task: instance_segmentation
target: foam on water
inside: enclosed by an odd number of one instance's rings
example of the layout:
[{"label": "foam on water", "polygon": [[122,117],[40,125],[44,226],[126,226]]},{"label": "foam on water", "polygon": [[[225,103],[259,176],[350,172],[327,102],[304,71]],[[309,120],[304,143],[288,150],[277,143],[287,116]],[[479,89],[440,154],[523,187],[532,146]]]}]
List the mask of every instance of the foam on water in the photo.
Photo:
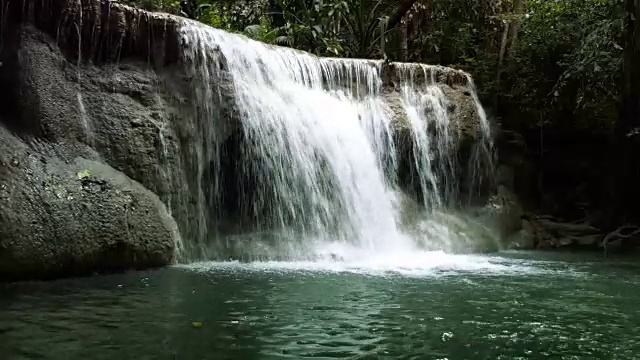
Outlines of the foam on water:
[{"label": "foam on water", "polygon": [[217,262],[200,262],[175,266],[183,269],[200,273],[213,273],[223,271],[250,271],[273,272],[349,273],[376,276],[383,276],[396,275],[414,277],[452,276],[469,274],[488,275],[508,275],[531,274],[548,270],[537,267],[535,263],[493,256],[470,254],[466,255],[450,254],[440,251],[391,252],[383,254],[377,253],[364,253],[358,249],[358,255],[337,261],[329,260],[303,261],[264,261],[242,262],[237,261]]}]

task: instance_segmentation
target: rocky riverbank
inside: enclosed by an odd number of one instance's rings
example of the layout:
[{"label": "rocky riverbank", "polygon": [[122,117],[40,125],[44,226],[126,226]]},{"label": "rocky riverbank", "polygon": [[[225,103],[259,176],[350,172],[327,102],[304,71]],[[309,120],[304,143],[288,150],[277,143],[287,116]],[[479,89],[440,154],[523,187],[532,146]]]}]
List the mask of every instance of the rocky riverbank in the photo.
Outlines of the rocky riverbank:
[{"label": "rocky riverbank", "polygon": [[[493,203],[508,204],[509,214],[500,223],[510,225],[504,234],[507,246],[518,249],[539,250],[597,251],[607,253],[624,252],[637,249],[640,244],[640,228],[634,224],[610,226],[611,221],[605,217],[607,204],[602,198],[606,195],[608,177],[598,153],[600,149],[591,145],[586,146],[576,145],[576,149],[569,151],[570,143],[564,143],[561,149],[554,148],[553,140],[548,140],[548,151],[552,154],[543,159],[533,154],[540,149],[532,149],[523,135],[514,131],[502,131],[496,140],[499,154],[499,183],[502,189],[508,189],[505,201],[493,201]],[[573,141],[580,144],[573,136],[581,137],[580,134],[565,134],[565,141]],[[599,142],[585,136],[585,140],[591,144]],[[591,162],[584,160],[585,157],[592,158]],[[551,179],[543,179],[543,175]]]}]

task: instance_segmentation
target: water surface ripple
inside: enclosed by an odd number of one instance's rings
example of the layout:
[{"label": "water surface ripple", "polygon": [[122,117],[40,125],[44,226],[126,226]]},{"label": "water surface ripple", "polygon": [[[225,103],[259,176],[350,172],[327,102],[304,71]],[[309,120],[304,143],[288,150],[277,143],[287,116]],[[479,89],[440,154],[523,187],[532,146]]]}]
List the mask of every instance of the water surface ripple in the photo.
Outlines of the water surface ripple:
[{"label": "water surface ripple", "polygon": [[[640,267],[635,264],[573,257],[566,259],[523,259],[521,254],[500,257],[478,256],[451,258],[440,266],[405,272],[336,264],[272,263],[204,263],[156,271],[39,283],[12,284],[0,287],[0,352],[2,359],[252,359],[309,358],[384,359],[498,359],[583,358],[630,359],[640,354],[640,314],[636,300],[640,292]],[[202,327],[194,327],[192,322],[202,322]]]}]

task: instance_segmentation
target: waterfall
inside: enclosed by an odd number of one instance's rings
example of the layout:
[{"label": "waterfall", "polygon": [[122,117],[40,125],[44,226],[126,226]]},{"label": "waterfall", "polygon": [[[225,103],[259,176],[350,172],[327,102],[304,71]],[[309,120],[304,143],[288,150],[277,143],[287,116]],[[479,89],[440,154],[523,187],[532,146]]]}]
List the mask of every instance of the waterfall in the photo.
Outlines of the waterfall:
[{"label": "waterfall", "polygon": [[[194,90],[194,104],[199,123],[202,146],[197,153],[201,217],[225,217],[222,211],[215,214],[203,208],[208,204],[236,205],[240,217],[252,219],[251,230],[253,237],[224,236],[223,248],[232,248],[249,257],[310,259],[319,256],[345,256],[346,249],[369,253],[412,250],[420,243],[411,239],[400,226],[400,190],[395,175],[398,163],[392,110],[383,95],[382,61],[322,58],[288,48],[270,46],[244,37],[185,20],[180,29],[183,61]],[[412,89],[412,75],[400,65],[402,103],[412,130],[414,159],[427,209],[445,206],[456,190],[454,152],[455,134],[449,134],[446,98],[438,86],[428,83],[424,89]],[[224,134],[232,133],[238,140],[233,153],[226,151]],[[197,222],[201,233],[210,231],[211,219],[199,218]],[[225,195],[230,187],[241,188],[236,196]],[[231,178],[223,173],[230,162],[233,169]],[[217,174],[207,178],[207,165]],[[225,103],[231,96],[232,104]]]},{"label": "waterfall", "polygon": [[[407,64],[397,64],[398,77],[401,81],[401,92],[404,108],[406,109],[413,136],[413,157],[420,182],[420,186],[426,206],[431,209],[440,207],[451,202],[456,194],[457,183],[455,156],[456,135],[450,131],[448,112],[447,113],[448,102],[441,88],[437,86],[433,74],[435,67],[419,64],[417,70],[414,63],[410,68]],[[421,75],[423,80],[421,87],[416,85],[420,83],[416,77]],[[416,74],[418,70],[421,74]]]}]

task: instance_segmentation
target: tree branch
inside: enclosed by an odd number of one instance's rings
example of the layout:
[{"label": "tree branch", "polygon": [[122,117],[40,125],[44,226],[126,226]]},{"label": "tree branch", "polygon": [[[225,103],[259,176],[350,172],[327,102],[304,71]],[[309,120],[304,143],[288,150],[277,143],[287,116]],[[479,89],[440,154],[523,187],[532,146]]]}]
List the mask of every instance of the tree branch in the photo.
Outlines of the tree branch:
[{"label": "tree branch", "polygon": [[400,23],[405,14],[409,11],[416,1],[417,0],[403,0],[400,5],[396,12],[389,18],[387,25],[387,30],[390,30]]},{"label": "tree branch", "polygon": [[[624,225],[606,235],[602,241],[602,244],[604,251],[606,257],[608,254],[608,244],[613,241],[618,240],[624,240],[640,235],[640,228],[636,226],[630,225]],[[632,230],[632,231],[626,234],[624,234],[625,231],[629,231]]]}]

